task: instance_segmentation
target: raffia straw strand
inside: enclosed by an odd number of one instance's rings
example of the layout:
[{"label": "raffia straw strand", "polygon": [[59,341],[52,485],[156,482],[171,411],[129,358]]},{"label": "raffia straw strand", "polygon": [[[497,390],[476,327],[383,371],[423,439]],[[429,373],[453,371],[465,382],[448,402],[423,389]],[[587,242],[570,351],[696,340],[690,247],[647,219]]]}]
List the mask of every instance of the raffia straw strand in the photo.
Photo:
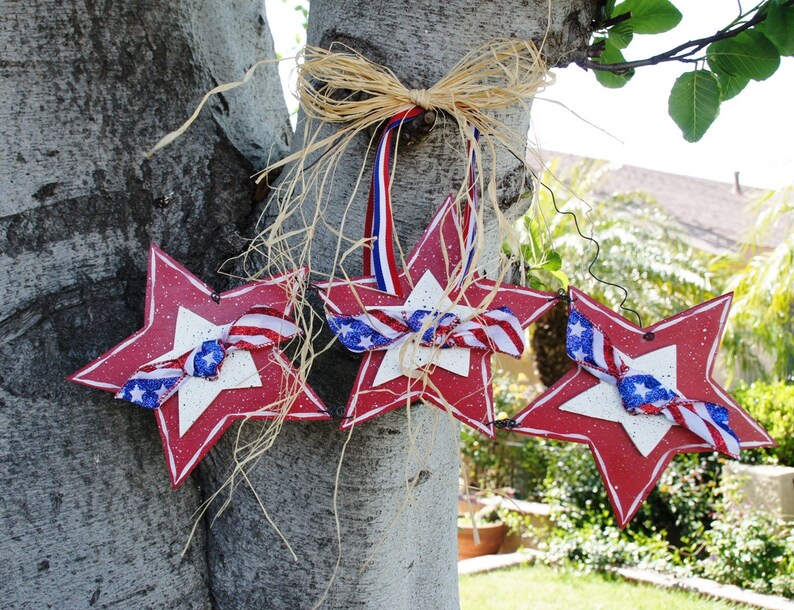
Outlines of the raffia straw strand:
[{"label": "raffia straw strand", "polygon": [[333,497],[333,513],[335,525],[337,548],[337,555],[332,574],[320,599],[312,606],[312,610],[318,610],[326,600],[335,581],[341,564],[342,554],[341,524],[339,517],[338,504],[339,484],[341,476],[341,472],[348,445],[351,441],[355,426],[352,426],[349,431],[341,450],[335,474]]},{"label": "raffia straw strand", "polygon": [[246,72],[242,80],[226,83],[217,86],[206,93],[196,108],[193,113],[185,123],[177,129],[167,134],[150,149],[143,154],[147,158],[151,158],[154,153],[167,146],[181,136],[198,117],[203,107],[212,96],[232,90],[246,83],[252,78],[260,66],[281,62],[282,60],[276,59],[260,60],[252,65]]}]

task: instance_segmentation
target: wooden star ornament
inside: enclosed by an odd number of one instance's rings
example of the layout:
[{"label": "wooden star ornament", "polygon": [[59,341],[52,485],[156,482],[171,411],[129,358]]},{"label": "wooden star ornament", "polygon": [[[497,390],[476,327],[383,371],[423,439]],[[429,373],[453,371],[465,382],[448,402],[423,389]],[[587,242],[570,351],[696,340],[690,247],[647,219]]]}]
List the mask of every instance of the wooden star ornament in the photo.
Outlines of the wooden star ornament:
[{"label": "wooden star ornament", "polygon": [[587,444],[592,452],[620,527],[624,527],[639,509],[675,454],[715,451],[737,458],[740,449],[774,446],[775,442],[731,397],[713,378],[713,367],[733,295],[723,295],[649,327],[641,328],[578,290],[570,288],[571,310],[567,332],[567,352],[577,366],[513,418],[507,427],[519,433]]},{"label": "wooden star ornament", "polygon": [[526,288],[487,280],[476,273],[461,287],[451,285],[460,274],[463,249],[457,207],[452,197],[448,197],[436,214],[408,258],[404,268],[397,276],[402,297],[379,290],[375,278],[371,276],[315,284],[324,301],[330,326],[347,349],[364,354],[341,424],[345,429],[416,401],[424,401],[450,411],[455,418],[491,437],[494,433],[491,357],[496,350],[518,356],[523,350],[525,329],[558,302],[555,296]]},{"label": "wooden star ornament", "polygon": [[294,369],[278,348],[278,344],[300,333],[289,318],[295,296],[305,278],[307,270],[301,269],[246,285],[218,294],[163,251],[153,244],[150,248],[146,295],[145,327],[67,378],[87,386],[113,392],[120,398],[154,410],[173,487],[178,487],[234,421],[240,419],[271,419],[282,416],[291,420],[329,419],[322,402]]}]

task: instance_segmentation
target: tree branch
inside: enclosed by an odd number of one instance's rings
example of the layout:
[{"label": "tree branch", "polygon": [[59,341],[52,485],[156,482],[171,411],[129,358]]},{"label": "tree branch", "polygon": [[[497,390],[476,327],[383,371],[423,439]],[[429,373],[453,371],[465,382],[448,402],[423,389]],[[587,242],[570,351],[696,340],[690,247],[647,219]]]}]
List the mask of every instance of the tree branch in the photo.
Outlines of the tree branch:
[{"label": "tree branch", "polygon": [[[689,41],[665,52],[646,59],[608,64],[602,64],[589,59],[577,63],[582,68],[614,73],[623,73],[635,68],[673,61],[691,61],[690,57],[714,42],[732,38],[764,21],[767,17],[767,12],[759,9],[753,17],[746,22],[732,29],[722,30],[711,36]],[[788,0],[781,6],[788,7],[794,5],[794,0]]]}]

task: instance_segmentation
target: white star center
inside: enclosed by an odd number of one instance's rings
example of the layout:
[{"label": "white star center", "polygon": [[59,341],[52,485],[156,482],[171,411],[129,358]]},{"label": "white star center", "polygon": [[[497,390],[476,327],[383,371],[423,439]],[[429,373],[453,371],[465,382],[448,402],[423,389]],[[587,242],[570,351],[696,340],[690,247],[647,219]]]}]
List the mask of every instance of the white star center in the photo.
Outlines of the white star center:
[{"label": "white star center", "polygon": [[[178,389],[179,413],[179,432],[182,437],[223,390],[241,388],[260,387],[262,384],[257,367],[250,352],[242,350],[229,353],[216,380],[211,380],[189,376]],[[194,313],[185,307],[180,307],[177,318],[173,349],[168,353],[158,357],[154,361],[176,358],[205,341],[221,339],[228,330],[228,325],[218,326]]]},{"label": "white star center", "polygon": [[[599,384],[579,394],[560,406],[561,410],[599,419],[620,423],[639,452],[646,457],[652,452],[673,425],[664,415],[630,414],[625,408],[616,385],[601,380]],[[676,391],[676,345],[671,345],[632,359],[621,353],[621,357],[629,366],[649,373],[669,388]],[[637,384],[634,391],[644,397],[650,389],[641,384]],[[646,394],[640,394],[641,389]]]},{"label": "white star center", "polygon": [[[422,368],[431,363],[464,377],[468,376],[470,361],[470,348],[451,348],[443,349],[420,346],[417,341],[409,341],[397,347],[386,351],[372,385],[377,386]],[[382,307],[383,310],[403,311],[423,310],[438,311],[444,313],[452,313],[462,320],[470,319],[478,310],[462,305],[454,305],[431,272],[427,271],[416,284],[403,305],[390,307]]]}]

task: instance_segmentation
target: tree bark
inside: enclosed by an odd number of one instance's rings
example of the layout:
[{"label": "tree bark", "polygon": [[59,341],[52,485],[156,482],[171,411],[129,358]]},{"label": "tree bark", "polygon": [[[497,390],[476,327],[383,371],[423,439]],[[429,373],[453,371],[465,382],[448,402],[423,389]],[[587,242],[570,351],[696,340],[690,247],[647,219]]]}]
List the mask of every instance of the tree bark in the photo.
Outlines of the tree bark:
[{"label": "tree bark", "polygon": [[64,377],[142,326],[148,242],[156,242],[207,281],[222,289],[214,272],[220,262],[244,247],[239,235],[250,228],[252,162],[259,166],[270,151],[281,155],[288,147],[289,124],[274,70],[259,84],[214,102],[211,109],[180,142],[148,163],[140,153],[184,119],[209,85],[237,78],[253,61],[274,52],[261,3],[249,0],[202,0],[57,3],[39,0],[3,4],[0,36],[0,123],[4,126],[5,144],[0,150],[0,288],[0,353],[3,363],[0,380],[0,601],[7,608],[206,608],[211,606],[205,534],[201,529],[185,559],[179,556],[192,525],[192,513],[203,498],[194,480],[174,492],[170,486],[153,414],[112,399],[111,395],[66,383]]},{"label": "tree bark", "polygon": [[[153,417],[148,412],[113,401],[110,395],[67,384],[62,378],[141,326],[147,246],[153,240],[218,289],[225,287],[214,272],[221,261],[240,252],[257,216],[247,175],[287,149],[288,125],[274,71],[243,88],[217,99],[183,138],[149,163],[139,153],[184,119],[207,87],[237,78],[254,60],[273,54],[261,3],[245,0],[91,2],[75,0],[66,5],[37,1],[6,4],[0,28],[0,118],[8,131],[0,162],[7,173],[0,185],[0,284],[5,292],[0,304],[0,471],[2,526],[0,541],[0,599],[9,607],[309,608],[320,599],[338,558],[332,512],[335,469],[345,437],[330,424],[288,425],[253,473],[253,483],[301,560],[294,564],[247,491],[241,490],[207,535],[200,529],[186,558],[179,557],[197,504],[229,474],[233,429],[211,454],[195,479],[171,492]],[[449,608],[457,606],[454,500],[457,486],[456,434],[438,409],[415,406],[410,427],[402,410],[355,429],[338,484],[342,543],[340,570],[324,608]],[[466,51],[494,37],[542,38],[551,15],[545,50],[553,64],[582,52],[596,0],[477,2],[473,0],[390,2],[383,0],[314,0],[308,40],[317,45],[339,40],[392,69],[410,87],[428,86],[449,70]],[[401,154],[395,191],[397,230],[408,251],[443,197],[463,180],[460,159],[447,145],[458,145],[451,130],[438,128],[425,143]],[[330,407],[344,404],[358,361],[336,351],[317,365],[312,379]],[[335,187],[344,202],[366,147],[362,140],[338,169]],[[318,233],[312,246],[318,271],[336,237]],[[500,158],[504,202],[509,202],[516,163]],[[518,108],[502,117],[514,130],[525,129],[527,119]],[[345,229],[357,239],[361,234],[361,215]],[[342,216],[338,206],[328,211],[331,226]],[[406,507],[407,480],[418,483]]]},{"label": "tree bark", "polygon": [[[321,602],[338,558],[341,565],[322,608],[444,609],[458,607],[456,558],[457,430],[437,407],[413,406],[410,419],[403,408],[354,429],[338,482],[341,555],[337,548],[337,533],[333,516],[334,472],[347,437],[335,424],[285,425],[274,445],[249,475],[259,496],[297,554],[297,564],[262,517],[253,494],[240,488],[231,506],[209,530],[209,558],[213,592],[218,608],[310,608]],[[580,0],[488,3],[471,0],[392,2],[384,0],[313,0],[307,41],[325,47],[338,40],[394,71],[408,88],[426,87],[438,80],[468,51],[493,38],[532,38],[539,43],[547,33],[544,51],[551,64],[566,62],[583,52],[596,3]],[[464,167],[458,133],[440,123],[425,142],[412,148],[401,147],[393,189],[396,229],[406,255],[447,193],[456,191],[463,180]],[[357,179],[369,140],[362,136],[337,167],[325,221],[355,240],[362,236],[366,188],[361,190],[343,226],[343,208]],[[331,408],[344,407],[360,360],[339,348],[316,360],[310,382]],[[228,477],[233,435],[229,433],[200,469],[206,488],[215,489]],[[506,210],[513,206],[522,170],[518,162],[507,155],[498,158],[500,200]],[[312,238],[312,270],[328,273],[338,237],[320,226]],[[518,106],[503,113],[501,119],[514,131],[526,134],[529,117]],[[260,425],[248,423],[242,432],[244,441],[256,436]],[[356,262],[345,266],[351,277],[361,273]]]}]

